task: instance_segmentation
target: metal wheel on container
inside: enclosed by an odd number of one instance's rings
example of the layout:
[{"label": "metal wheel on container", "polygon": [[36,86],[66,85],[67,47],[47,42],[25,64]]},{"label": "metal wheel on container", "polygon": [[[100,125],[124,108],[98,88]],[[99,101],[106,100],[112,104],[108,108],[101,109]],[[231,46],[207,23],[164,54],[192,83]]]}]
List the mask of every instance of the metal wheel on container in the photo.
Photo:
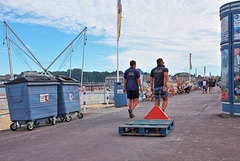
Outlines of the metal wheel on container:
[{"label": "metal wheel on container", "polygon": [[13,131],[17,130],[18,126],[17,128],[17,123],[15,122],[10,125],[10,129]]},{"label": "metal wheel on container", "polygon": [[34,125],[38,126],[40,123],[41,122],[34,122]]},{"label": "metal wheel on container", "polygon": [[65,117],[66,122],[70,122],[72,120],[71,116],[67,115]]},{"label": "metal wheel on container", "polygon": [[33,130],[34,127],[32,122],[31,122],[27,124],[27,128],[29,131]]},{"label": "metal wheel on container", "polygon": [[80,120],[81,119],[83,118],[83,114],[82,113],[78,113],[77,116]]},{"label": "metal wheel on container", "polygon": [[50,124],[51,122],[51,120],[49,118],[47,122],[46,120],[46,124]]},{"label": "metal wheel on container", "polygon": [[55,125],[57,120],[56,121],[56,117],[53,117],[52,120],[52,125]]}]

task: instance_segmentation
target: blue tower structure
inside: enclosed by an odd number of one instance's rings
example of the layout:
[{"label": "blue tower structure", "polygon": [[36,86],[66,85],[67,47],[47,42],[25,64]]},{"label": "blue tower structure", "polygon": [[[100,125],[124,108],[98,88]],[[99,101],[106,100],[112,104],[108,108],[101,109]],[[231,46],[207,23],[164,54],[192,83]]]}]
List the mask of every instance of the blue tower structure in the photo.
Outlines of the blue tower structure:
[{"label": "blue tower structure", "polygon": [[240,1],[233,2],[227,3],[220,7],[221,32],[221,44],[220,42],[221,48],[221,86],[222,94],[221,98],[222,104],[222,113],[227,114],[233,116],[240,116]]}]

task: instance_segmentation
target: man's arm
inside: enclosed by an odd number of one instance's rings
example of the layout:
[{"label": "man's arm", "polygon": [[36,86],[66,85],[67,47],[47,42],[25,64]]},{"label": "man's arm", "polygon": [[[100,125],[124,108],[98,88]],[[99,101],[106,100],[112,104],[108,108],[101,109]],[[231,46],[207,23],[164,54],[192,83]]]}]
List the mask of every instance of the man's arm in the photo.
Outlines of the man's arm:
[{"label": "man's arm", "polygon": [[168,77],[168,72],[164,72],[164,82],[163,91],[166,91],[167,90],[167,86],[166,88],[167,85]]},{"label": "man's arm", "polygon": [[142,92],[142,90],[141,81],[139,77],[137,80],[140,87],[140,91]]},{"label": "man's arm", "polygon": [[153,83],[153,77],[150,77],[150,80],[151,92],[154,92]]},{"label": "man's arm", "polygon": [[123,86],[123,90],[124,94],[126,91],[125,87],[126,81],[125,77],[124,79]]}]

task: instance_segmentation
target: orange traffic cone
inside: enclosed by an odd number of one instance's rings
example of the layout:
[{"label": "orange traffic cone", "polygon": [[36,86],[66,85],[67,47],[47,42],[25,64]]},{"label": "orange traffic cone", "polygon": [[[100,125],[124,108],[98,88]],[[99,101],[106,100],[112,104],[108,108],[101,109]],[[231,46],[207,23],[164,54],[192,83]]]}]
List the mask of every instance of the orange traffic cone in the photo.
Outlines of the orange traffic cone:
[{"label": "orange traffic cone", "polygon": [[156,105],[157,106],[154,106],[150,112],[143,118],[146,119],[166,119],[164,120],[169,119],[167,120],[171,119],[162,111],[160,107]]}]

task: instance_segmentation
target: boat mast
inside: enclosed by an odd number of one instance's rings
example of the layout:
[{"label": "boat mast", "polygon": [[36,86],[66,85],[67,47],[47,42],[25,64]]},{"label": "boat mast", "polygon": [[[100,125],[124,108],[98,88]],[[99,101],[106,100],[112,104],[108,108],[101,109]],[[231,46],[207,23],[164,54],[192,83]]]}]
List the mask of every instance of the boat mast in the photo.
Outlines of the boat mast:
[{"label": "boat mast", "polygon": [[86,41],[86,29],[84,32],[84,39],[83,52],[82,66],[81,79],[81,90],[83,90],[83,84],[82,86],[83,82],[83,74],[84,60],[84,56]]},{"label": "boat mast", "polygon": [[6,37],[7,41],[8,53],[9,60],[10,70],[10,76],[11,74],[10,80],[13,80],[14,79],[13,74],[12,58],[11,52],[10,43],[8,36],[8,33],[7,26],[5,26],[6,28]]},{"label": "boat mast", "polygon": [[69,78],[71,78],[71,70],[72,58],[72,43],[71,46],[70,51],[71,49],[70,54],[70,69]]}]

